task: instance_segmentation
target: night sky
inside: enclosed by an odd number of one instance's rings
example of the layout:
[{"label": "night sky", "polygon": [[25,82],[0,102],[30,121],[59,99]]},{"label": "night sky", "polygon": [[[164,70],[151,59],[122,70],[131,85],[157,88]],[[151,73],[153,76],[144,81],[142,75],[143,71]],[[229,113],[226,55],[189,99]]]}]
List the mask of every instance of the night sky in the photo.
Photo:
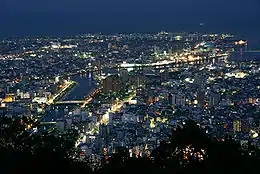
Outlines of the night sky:
[{"label": "night sky", "polygon": [[[196,31],[203,30],[212,32],[217,31],[232,32],[251,37],[257,34],[259,39],[260,23],[260,0],[0,0],[0,12],[1,18],[0,33],[0,37],[32,35],[73,35],[81,33],[96,32],[110,33],[123,32],[155,32],[163,30],[176,32],[181,31]],[[204,29],[199,27],[199,23],[205,23]]]}]

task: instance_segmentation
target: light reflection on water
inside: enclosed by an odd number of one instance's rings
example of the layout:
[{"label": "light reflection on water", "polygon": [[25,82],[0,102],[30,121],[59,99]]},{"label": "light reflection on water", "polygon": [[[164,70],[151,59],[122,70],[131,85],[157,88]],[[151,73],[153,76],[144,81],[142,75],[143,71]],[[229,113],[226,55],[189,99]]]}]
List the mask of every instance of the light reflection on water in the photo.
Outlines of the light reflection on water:
[{"label": "light reflection on water", "polygon": [[[73,88],[67,95],[62,98],[62,101],[80,100],[84,100],[96,87],[95,83],[93,79],[93,74],[79,74],[81,75],[76,75],[71,77],[71,80],[75,81],[79,84]],[[56,120],[66,115],[76,107],[78,107],[77,105],[73,104],[74,105],[65,104],[62,104],[58,105],[51,107],[46,115],[43,120],[40,121],[45,122],[49,122],[58,121]]]},{"label": "light reflection on water", "polygon": [[90,74],[83,74],[72,76],[71,79],[73,81],[75,81],[79,84],[73,89],[64,97],[63,97],[62,101],[80,100],[82,100],[88,96],[90,92],[91,93],[94,90],[96,86],[94,80],[93,82],[93,77],[92,73],[88,73]]}]

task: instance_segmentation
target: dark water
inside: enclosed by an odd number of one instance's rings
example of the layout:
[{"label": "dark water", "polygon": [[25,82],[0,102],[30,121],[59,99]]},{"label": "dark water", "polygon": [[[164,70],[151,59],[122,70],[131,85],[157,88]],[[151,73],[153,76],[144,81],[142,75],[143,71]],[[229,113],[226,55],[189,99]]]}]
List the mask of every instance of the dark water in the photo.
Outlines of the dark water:
[{"label": "dark water", "polygon": [[[93,79],[93,75],[91,72],[90,74],[78,75],[71,77],[71,80],[75,81],[79,84],[71,90],[67,95],[63,97],[62,101],[81,100],[82,100],[88,96],[96,87],[95,83]],[[74,109],[75,108],[80,106],[76,104],[58,104],[60,105],[50,106],[47,110],[47,112],[45,116],[40,119],[41,122],[52,122],[57,121],[57,119],[61,118],[65,115],[66,115]]]},{"label": "dark water", "polygon": [[245,40],[248,40],[248,46],[249,50],[255,51],[253,50],[259,50],[260,53],[260,37],[254,36],[256,37],[250,36],[252,37],[245,37]]},{"label": "dark water", "polygon": [[96,87],[95,83],[93,79],[93,74],[91,73],[82,75],[76,75],[72,77],[71,76],[71,81],[72,80],[78,83],[78,85],[71,90],[67,95],[62,98],[62,101],[78,100],[82,100],[86,98],[95,88]]},{"label": "dark water", "polygon": [[247,52],[241,53],[237,52],[232,54],[232,55],[229,59],[229,60],[234,61],[259,61],[260,63],[260,51],[250,51],[252,52]]}]

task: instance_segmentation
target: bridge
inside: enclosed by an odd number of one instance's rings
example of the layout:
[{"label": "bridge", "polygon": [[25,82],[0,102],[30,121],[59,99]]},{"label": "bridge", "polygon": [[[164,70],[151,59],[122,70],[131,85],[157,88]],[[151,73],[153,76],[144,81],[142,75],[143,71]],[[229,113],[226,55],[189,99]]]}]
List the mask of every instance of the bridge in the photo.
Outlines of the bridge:
[{"label": "bridge", "polygon": [[56,122],[40,122],[40,125],[45,125],[52,124],[56,124]]},{"label": "bridge", "polygon": [[102,88],[99,88],[95,90],[90,93],[88,97],[83,100],[78,100],[64,101],[58,101],[54,103],[56,104],[82,104],[84,105],[90,102],[97,93],[99,93]]},{"label": "bridge", "polygon": [[71,101],[60,101],[54,103],[56,104],[83,104],[87,101],[83,100],[73,100]]},{"label": "bridge", "polygon": [[206,61],[206,62],[211,60],[212,59],[217,59],[219,58],[229,56],[226,54],[219,54],[215,56],[204,57],[206,58],[196,57],[185,58],[169,61],[170,60],[165,60],[160,62],[144,64],[132,64],[124,63],[119,65],[119,63],[116,68],[135,68],[152,67],[171,67],[177,65],[193,63],[196,63],[194,64],[201,62]]},{"label": "bridge", "polygon": [[[217,59],[219,58],[228,56],[229,55],[225,53],[223,54],[219,54],[214,56],[204,57],[184,57],[178,58],[174,60],[163,60],[159,62],[154,63],[134,64],[123,62],[125,63],[109,66],[107,66],[111,69],[132,68],[136,68],[155,67],[172,67],[177,65],[177,66],[182,64],[197,63],[205,61],[210,61],[210,59]],[[101,69],[90,68],[88,69],[77,71],[80,72],[95,72],[103,70]]]},{"label": "bridge", "polygon": [[66,85],[63,89],[53,96],[53,98],[48,101],[47,100],[47,104],[51,104],[55,103],[55,101],[63,95],[64,95],[65,92],[71,87],[72,87],[73,84],[75,84],[75,82],[68,81]]}]

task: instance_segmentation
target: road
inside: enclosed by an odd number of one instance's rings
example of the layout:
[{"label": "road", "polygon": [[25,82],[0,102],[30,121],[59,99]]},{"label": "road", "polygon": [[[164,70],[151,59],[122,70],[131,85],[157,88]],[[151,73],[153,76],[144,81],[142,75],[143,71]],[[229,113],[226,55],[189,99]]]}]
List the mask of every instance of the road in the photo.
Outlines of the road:
[{"label": "road", "polygon": [[71,81],[67,81],[64,88],[63,88],[56,94],[50,99],[47,101],[47,103],[48,105],[53,104],[58,97],[59,97],[67,90],[71,87],[71,85],[75,84],[75,82]]},{"label": "road", "polygon": [[137,95],[135,94],[132,95],[128,98],[122,101],[120,101],[116,104],[112,105],[112,107],[103,115],[101,120],[97,122],[95,127],[90,131],[90,134],[94,134],[96,131],[97,130],[98,130],[100,124],[108,124],[109,120],[109,112],[113,112],[112,113],[116,112],[120,110],[124,103],[129,102],[131,102],[129,101]]}]

